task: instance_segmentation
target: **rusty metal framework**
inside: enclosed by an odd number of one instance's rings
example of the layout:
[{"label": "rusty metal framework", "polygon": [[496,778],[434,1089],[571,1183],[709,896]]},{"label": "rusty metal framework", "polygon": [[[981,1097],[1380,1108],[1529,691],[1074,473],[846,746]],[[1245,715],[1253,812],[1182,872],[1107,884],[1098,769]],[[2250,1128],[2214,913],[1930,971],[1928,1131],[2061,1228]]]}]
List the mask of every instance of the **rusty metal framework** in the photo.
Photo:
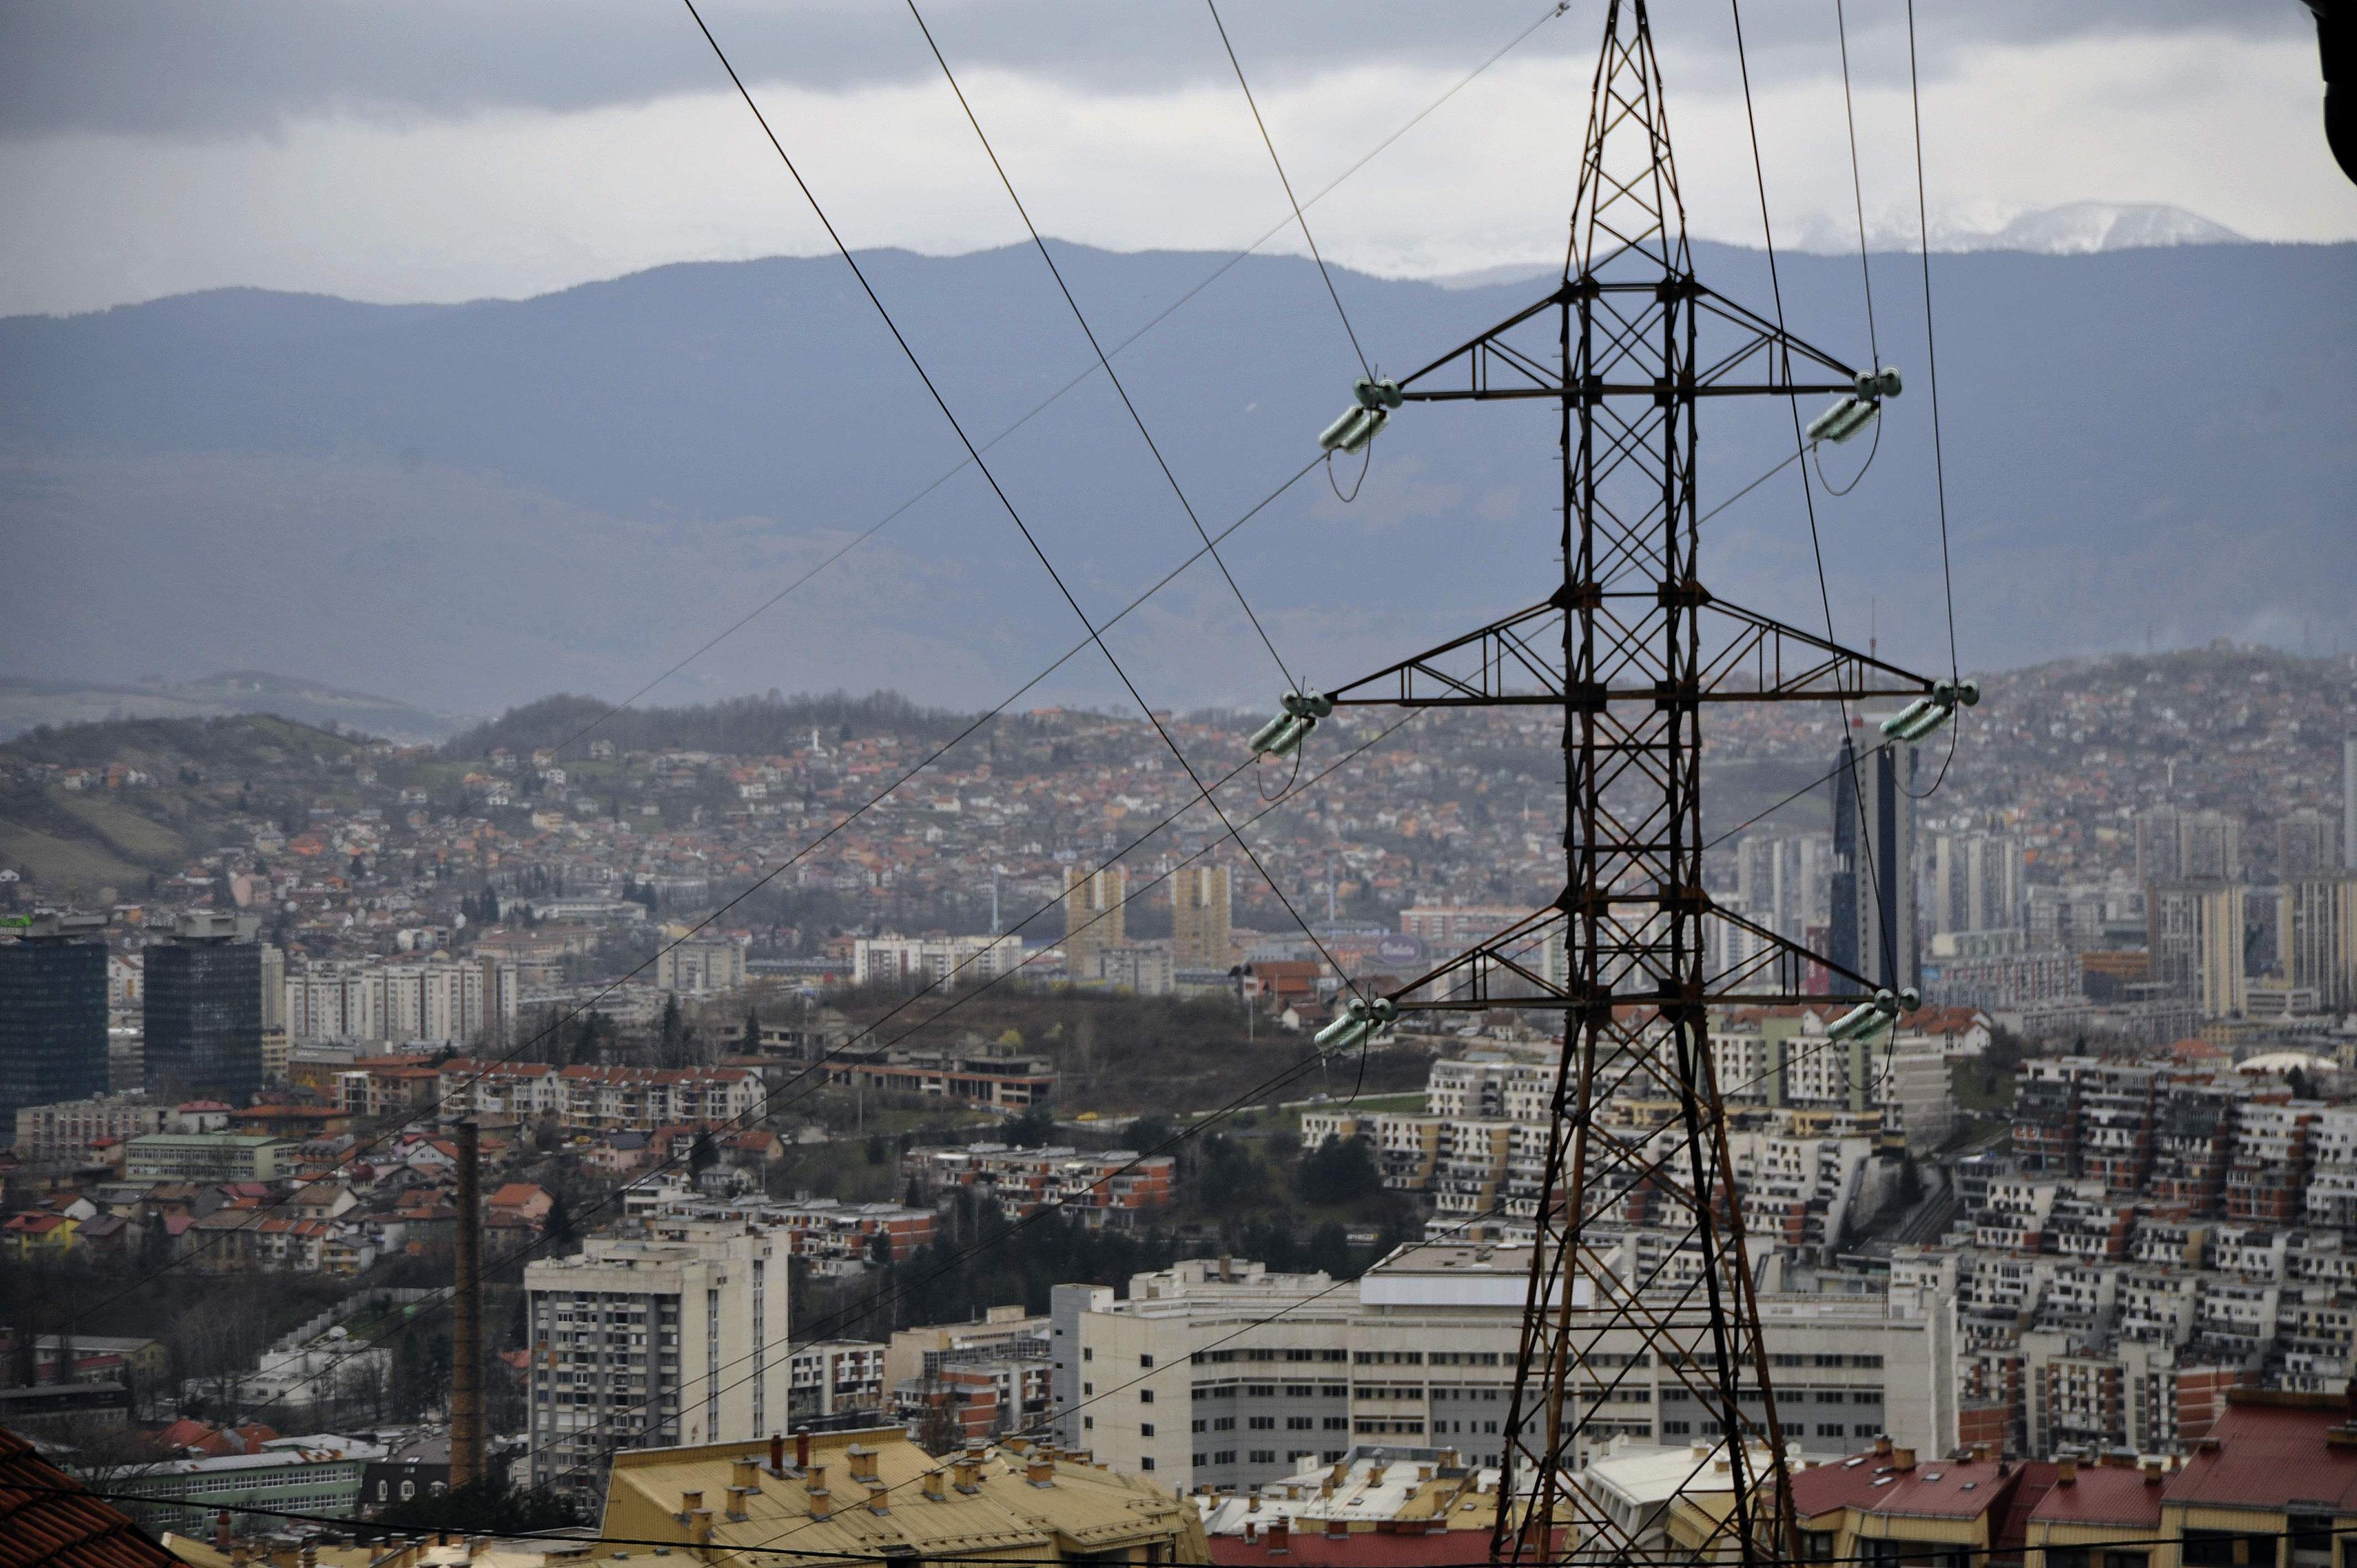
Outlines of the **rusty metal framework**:
[{"label": "rusty metal framework", "polygon": [[[1645,0],[1609,0],[1563,282],[1545,297],[1398,381],[1403,402],[1552,400],[1560,410],[1563,577],[1546,599],[1333,690],[1335,705],[1537,705],[1561,711],[1566,768],[1566,886],[1558,900],[1397,990],[1399,1011],[1501,1007],[1560,1011],[1566,1026],[1542,1180],[1528,1207],[1535,1232],[1515,1381],[1502,1443],[1502,1495],[1491,1554],[1498,1563],[1641,1562],[1651,1556],[1576,1484],[1599,1405],[1629,1373],[1622,1356],[1605,1367],[1598,1347],[1636,1337],[1689,1395],[1703,1434],[1726,1443],[1698,1471],[1725,1500],[1711,1542],[1677,1561],[1771,1562],[1796,1556],[1779,1419],[1706,1026],[1714,1002],[1839,1004],[1870,997],[1875,983],[1712,904],[1702,877],[1701,714],[1720,703],[1931,697],[1935,682],[1721,600],[1700,579],[1695,484],[1696,414],[1705,399],[1852,393],[1857,371],[1702,285],[1692,268]],[[1603,1227],[1630,1212],[1635,1194],[1650,1217],[1675,1216],[1679,1273],[1605,1256]],[[1593,1114],[1632,1084],[1675,1111],[1651,1131],[1608,1126]],[[1743,928],[1753,956],[1715,973],[1707,961],[1706,919]],[[1802,989],[1809,968],[1832,977],[1834,995]]]}]

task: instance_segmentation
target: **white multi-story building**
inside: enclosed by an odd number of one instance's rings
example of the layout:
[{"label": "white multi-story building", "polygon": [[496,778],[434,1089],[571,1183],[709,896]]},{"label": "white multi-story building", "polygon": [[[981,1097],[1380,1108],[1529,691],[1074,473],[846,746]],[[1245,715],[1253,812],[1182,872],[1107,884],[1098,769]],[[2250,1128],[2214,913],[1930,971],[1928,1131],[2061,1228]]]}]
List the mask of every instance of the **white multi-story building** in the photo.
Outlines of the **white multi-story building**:
[{"label": "white multi-story building", "polygon": [[778,1240],[738,1224],[689,1224],[663,1241],[591,1238],[579,1256],[533,1262],[525,1272],[531,1353],[530,1465],[533,1484],[577,1493],[602,1485],[608,1455],[618,1449],[757,1440],[788,1423],[791,1384],[787,1248]]},{"label": "white multi-story building", "polygon": [[[1208,1483],[1226,1490],[1282,1479],[1307,1459],[1331,1464],[1355,1444],[1457,1448],[1472,1466],[1497,1464],[1526,1299],[1527,1250],[1430,1243],[1402,1248],[1356,1283],[1338,1285],[1325,1275],[1268,1274],[1260,1264],[1201,1259],[1133,1278],[1125,1301],[1103,1285],[1057,1285],[1052,1294],[1051,1371],[1059,1442],[1089,1449],[1118,1472],[1148,1473],[1174,1490]],[[1760,1305],[1781,1423],[1807,1455],[1846,1454],[1881,1434],[1927,1453],[1952,1452],[1958,1441],[1954,1298],[1930,1285],[1904,1285],[1873,1298],[1762,1294]],[[1601,1334],[1578,1330],[1577,1412],[1599,1455],[1611,1436],[1674,1444],[1709,1436],[1709,1420],[1683,1368],[1663,1365],[1633,1330],[1598,1324]],[[1687,1354],[1697,1361],[1710,1353],[1698,1329]],[[1586,1292],[1575,1287],[1573,1315],[1582,1316]]]},{"label": "white multi-story building", "polygon": [[421,961],[392,963],[325,961],[294,965],[283,981],[281,1015],[289,1041],[296,1043],[370,1040],[472,1042],[480,1038],[505,1039],[513,1029],[520,995],[515,964],[500,959],[459,959],[437,955]]},{"label": "white multi-story building", "polygon": [[667,929],[665,945],[656,958],[654,983],[660,990],[694,994],[733,991],[744,986],[747,972],[745,950],[734,940],[674,939]]},{"label": "white multi-story building", "polygon": [[855,940],[853,953],[854,982],[859,984],[903,983],[907,982],[977,983],[1018,968],[1024,959],[1024,945],[1018,937],[968,936],[920,939],[888,935]]},{"label": "white multi-story building", "polygon": [[561,1069],[551,1064],[454,1058],[438,1065],[440,1102],[482,1114],[553,1115],[585,1130],[654,1132],[665,1127],[699,1122],[749,1122],[763,1100],[764,1089],[759,1074],[743,1068],[656,1069],[582,1065]]}]

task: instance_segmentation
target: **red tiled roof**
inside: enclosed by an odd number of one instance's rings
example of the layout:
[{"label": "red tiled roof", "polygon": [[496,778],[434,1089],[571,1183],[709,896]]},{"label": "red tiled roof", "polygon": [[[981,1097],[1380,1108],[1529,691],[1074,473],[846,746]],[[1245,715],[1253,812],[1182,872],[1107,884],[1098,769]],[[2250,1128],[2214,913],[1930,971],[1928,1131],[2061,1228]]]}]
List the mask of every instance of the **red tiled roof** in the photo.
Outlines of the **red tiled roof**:
[{"label": "red tiled roof", "polygon": [[0,1429],[0,1568],[32,1568],[36,1563],[59,1568],[178,1568],[178,1560],[141,1531],[123,1513],[89,1493],[81,1484],[39,1456],[28,1442]]},{"label": "red tiled roof", "polygon": [[2120,1466],[2082,1466],[2071,1485],[2058,1482],[2044,1493],[2028,1517],[2035,1523],[2076,1523],[2137,1526],[2149,1535],[2158,1531],[2163,1485],[2158,1480],[2147,1482],[2140,1468]]},{"label": "red tiled roof", "polygon": [[213,1433],[216,1429],[203,1422],[185,1417],[177,1420],[155,1434],[156,1442],[165,1448],[176,1450],[190,1446],[200,1442]]},{"label": "red tiled roof", "polygon": [[2357,1447],[2329,1444],[2328,1432],[2350,1419],[2347,1408],[2337,1399],[2314,1404],[2259,1402],[2239,1390],[2210,1434],[2219,1441],[2216,1450],[2195,1453],[2164,1489],[2170,1503],[2280,1509],[2292,1502],[2334,1505],[2313,1510],[2357,1513]]},{"label": "red tiled roof", "polygon": [[1919,1461],[1910,1471],[1894,1470],[1889,1459],[1869,1454],[1850,1461],[1827,1463],[1801,1472],[1791,1478],[1796,1512],[1806,1518],[1846,1507],[1868,1511],[1962,1520],[1978,1519],[1993,1506],[2007,1501],[2019,1477],[2018,1470],[2001,1471],[1996,1464],[1958,1461]]}]

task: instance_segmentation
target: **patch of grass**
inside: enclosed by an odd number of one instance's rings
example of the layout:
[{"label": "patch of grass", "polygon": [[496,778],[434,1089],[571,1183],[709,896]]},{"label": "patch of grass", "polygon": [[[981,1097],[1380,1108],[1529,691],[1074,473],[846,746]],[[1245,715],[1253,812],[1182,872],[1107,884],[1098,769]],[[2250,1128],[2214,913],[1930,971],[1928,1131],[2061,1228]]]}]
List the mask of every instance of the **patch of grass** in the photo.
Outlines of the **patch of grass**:
[{"label": "patch of grass", "polygon": [[25,870],[38,886],[89,892],[108,885],[124,892],[144,886],[147,871],[113,855],[100,840],[70,840],[19,825],[0,824],[0,863]]},{"label": "patch of grass", "polygon": [[160,867],[176,864],[186,855],[187,844],[180,835],[124,805],[104,798],[74,798],[71,792],[60,791],[59,806],[95,833],[108,847],[127,859]]}]

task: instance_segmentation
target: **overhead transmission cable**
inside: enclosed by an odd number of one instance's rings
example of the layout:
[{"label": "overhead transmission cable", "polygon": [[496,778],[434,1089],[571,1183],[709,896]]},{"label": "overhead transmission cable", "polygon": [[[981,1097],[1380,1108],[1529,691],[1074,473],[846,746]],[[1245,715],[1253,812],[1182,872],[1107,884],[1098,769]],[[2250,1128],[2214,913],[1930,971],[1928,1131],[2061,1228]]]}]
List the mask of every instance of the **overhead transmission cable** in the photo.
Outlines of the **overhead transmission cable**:
[{"label": "overhead transmission cable", "polygon": [[[1359,1283],[1356,1279],[1337,1280],[1325,1288],[1285,1303],[1269,1313],[1248,1320],[1232,1332],[1196,1347],[1198,1352],[1222,1345],[1259,1328],[1266,1327],[1325,1298],[1344,1285]],[[1456,1223],[1441,1233],[1404,1244],[1391,1257],[1446,1243],[1448,1238],[1478,1223],[1507,1214],[1513,1201],[1508,1197]],[[1154,1377],[1152,1370],[1101,1390],[1026,1429],[1028,1433],[1038,1433],[1050,1422],[1064,1419]],[[1684,1131],[1682,1123],[1673,1121],[1653,1124],[1632,1142],[1617,1146],[1615,1166],[1624,1165],[1665,1133]],[[1625,1287],[1633,1297],[1652,1288],[1680,1255],[1678,1247],[1665,1249],[1643,1279]],[[1607,1403],[1636,1369],[1636,1362],[1624,1362],[1609,1383],[1600,1386],[1587,1401],[1591,1407]],[[1688,1281],[1663,1316],[1672,1319],[1688,1305],[1703,1283],[1701,1275]],[[1796,1051],[1788,1067],[1842,1042],[1827,1038]],[[812,1521],[803,1520],[766,1539],[758,1550],[763,1550],[810,1527]],[[917,1483],[949,1467],[947,1462],[884,1488],[887,1493]],[[1732,1086],[1731,1092],[1740,1094],[1766,1080],[1772,1073],[1765,1070]],[[1644,1069],[1641,1061],[1633,1060],[1624,1067],[1614,1092]],[[1546,939],[1537,935],[1514,955],[1525,956]],[[1579,1424],[1583,1430],[1595,1414],[1594,1409]]]},{"label": "overhead transmission cable", "polygon": [[[1762,220],[1763,237],[1785,383],[1792,384],[1792,362],[1764,169],[1740,16],[1740,0],[1729,0],[1749,138]],[[1863,782],[1854,789],[1858,812],[1858,841],[1875,909],[1884,970],[1890,972],[1896,946],[1896,911],[1886,907],[1874,861],[1873,845]],[[1806,463],[1799,469],[1828,644],[1839,648],[1813,494]],[[1851,740],[1852,723],[1848,699],[1836,689],[1836,699],[1842,720],[1843,760],[1854,768],[1857,759]],[[1807,441],[1799,412],[1797,392],[1787,394],[1796,456],[1805,453]]]},{"label": "overhead transmission cable", "polygon": [[1257,105],[1236,51],[1216,6],[1216,0],[1205,1],[1237,80],[1298,225],[1354,352],[1368,378],[1375,374],[1340,300],[1331,274],[1308,226],[1301,202],[1297,198],[1265,120]]},{"label": "overhead transmission cable", "polygon": [[[1199,790],[1204,787],[1199,773],[1082,607],[986,462],[830,220],[696,7],[694,0],[682,1],[810,207],[975,467],[1125,690]],[[1309,941],[1356,996],[1362,993],[1269,872],[1259,855],[1236,830],[1215,798],[1208,801],[1234,843]]]},{"label": "overhead transmission cable", "polygon": [[[12,1482],[10,1490],[26,1495],[98,1498],[102,1500],[316,1524],[361,1538],[376,1537],[388,1541],[435,1534],[436,1530],[336,1515],[269,1508],[225,1498],[111,1489],[83,1486],[53,1487]],[[691,1544],[679,1539],[640,1538],[603,1531],[563,1528],[494,1531],[487,1538],[498,1541],[533,1541],[558,1547],[608,1545],[679,1552]],[[816,1563],[876,1564],[877,1553],[783,1547],[715,1543],[727,1552],[774,1555]],[[2308,1542],[2357,1535],[2357,1526],[2334,1529],[2237,1532],[2248,1540]],[[1041,1568],[1038,1556],[960,1555],[955,1562],[995,1568]],[[1813,1565],[1835,1568],[1889,1563],[1888,1554],[1846,1554],[1810,1559]],[[1961,1545],[1942,1547],[1943,1554],[1961,1562],[1996,1556],[2018,1547]],[[2150,1548],[2184,1545],[2182,1537],[2102,1540],[2104,1548]],[[1529,1559],[1529,1568],[1580,1568],[1583,1558]],[[1426,1568],[1490,1568],[1487,1553],[1459,1563],[1434,1562]]]},{"label": "overhead transmission cable", "polygon": [[[881,1026],[938,987],[946,986],[975,961],[969,959],[959,963],[946,975],[930,982],[869,1025],[826,1051],[789,1081],[765,1092],[760,1103],[719,1123],[720,1128],[791,1110],[827,1086],[824,1079],[780,1106],[776,1098],[809,1077],[830,1061],[880,1030]],[[1011,969],[996,972],[969,991],[956,995],[947,1006],[886,1042],[888,1047],[903,1042],[919,1028],[928,1026],[1036,961],[1042,955],[1034,953]],[[1337,757],[1300,787],[1301,790],[1310,789],[1422,715],[1409,714]],[[377,1338],[354,1346],[318,1376],[325,1377],[359,1353],[376,1348],[425,1321],[413,1314],[396,1322]],[[488,1264],[483,1271],[486,1276],[507,1269],[560,1238],[544,1234]],[[1196,802],[1190,800],[1137,835],[1111,858],[1118,861],[1191,810]],[[1125,896],[1125,906],[1210,852],[1209,844],[1189,855]],[[693,1150],[672,1155],[638,1176],[639,1183],[662,1175],[692,1158]],[[592,1214],[619,1199],[625,1189],[619,1187],[585,1209],[583,1215]],[[1063,901],[1059,897],[1040,906],[1014,928],[1017,931]],[[826,1321],[834,1324],[869,1313],[877,1304],[869,1304],[856,1313],[848,1310]],[[1229,782],[1252,763],[1241,764],[1212,785],[1216,789]],[[1246,822],[1247,827],[1288,800],[1271,802]],[[1110,908],[1089,918],[1082,930],[1112,917]],[[1209,1120],[1183,1130],[1181,1136],[1189,1135],[1210,1123]],[[282,1394],[254,1409],[265,1409],[287,1396]],[[448,1294],[426,1305],[431,1307],[447,1304]]]},{"label": "overhead transmission cable", "polygon": [[[1230,1114],[1258,1103],[1263,1096],[1303,1075],[1310,1065],[1322,1065],[1326,1059],[1325,1052],[1318,1051],[1295,1063],[1224,1106],[1196,1120],[1155,1148],[1140,1152],[1130,1163],[1109,1173],[1103,1179],[1109,1180],[1134,1169],[1145,1160],[1173,1147]],[[856,1321],[872,1313],[878,1307],[898,1300],[918,1285],[922,1284],[972,1256],[1004,1240],[1004,1234],[989,1242],[968,1248],[943,1262],[942,1266],[909,1283],[889,1295],[863,1305],[856,1311],[847,1308],[827,1319],[830,1334],[836,1331],[845,1321]],[[1386,727],[1348,752],[1341,755],[1302,787],[1305,790],[1315,786],[1350,762],[1396,733],[1419,715],[1410,714]],[[1210,851],[1207,845],[1159,874],[1136,891],[1142,893],[1157,885]],[[952,1008],[988,990],[1012,974],[1011,971],[992,975],[952,1004]],[[920,1027],[934,1022],[951,1009],[946,1008],[888,1042],[896,1045]],[[1040,1219],[1049,1211],[1044,1208],[1017,1221],[1010,1230],[1022,1228]],[[645,1408],[649,1401],[623,1410],[617,1414],[628,1414]],[[1273,803],[1254,816],[1254,822],[1275,808]],[[1088,925],[1110,917],[1109,910],[1092,918]],[[610,1418],[584,1430],[594,1431],[609,1423]],[[1137,894],[1125,894],[1124,905],[1134,900]],[[815,1343],[828,1335],[822,1334],[804,1344]],[[1033,960],[1028,958],[1017,968],[1027,967]],[[1157,828],[1141,836],[1140,840],[1152,836]],[[834,1052],[846,1048],[851,1042],[847,1041]],[[565,1473],[579,1468],[577,1463]]]},{"label": "overhead transmission cable", "polygon": [[[456,1088],[339,1155],[335,1168],[346,1168],[414,1125],[431,1119],[485,1077],[552,1038],[566,1025],[588,1012],[668,952],[689,940],[836,836],[1088,648],[1092,640],[1085,638],[818,835],[648,958],[522,1040],[511,1049],[485,1062]],[[197,1259],[292,1199],[291,1192],[261,1206],[234,1230],[210,1233],[206,1240],[142,1275],[124,1290],[76,1313],[66,1321],[93,1315],[148,1285],[163,1274]],[[1170,569],[1103,624],[1109,629],[1165,587],[1207,553],[1200,548]],[[1318,466],[1315,457],[1298,468],[1279,486],[1212,538],[1223,541],[1282,496]]]},{"label": "overhead transmission cable", "polygon": [[[1869,339],[1869,368],[1878,370],[1881,365],[1874,307],[1866,223],[1863,211],[1862,178],[1846,33],[1844,0],[1835,0],[1846,119],[1847,133],[1866,317]],[[1835,488],[1824,473],[1822,447],[1814,456],[1819,477],[1833,497],[1845,497],[1856,489],[1878,456],[1883,421],[1878,419],[1865,460],[1846,486]]]},{"label": "overhead transmission cable", "polygon": [[[846,555],[965,469],[968,461],[961,459],[859,533],[650,681],[561,742],[555,749],[560,753],[616,716]],[[1305,210],[1332,193],[1530,38],[1548,21],[1566,14],[1569,0],[1559,0],[1368,150],[1300,205]],[[1111,349],[1119,355],[1147,335],[1296,220],[1285,218],[1259,234]],[[1007,439],[1095,373],[1095,365],[1085,367],[981,446],[986,452]]]},{"label": "overhead transmission cable", "polygon": [[1161,451],[1039,232],[915,1],[907,0],[908,7],[999,179],[1095,357],[1187,517],[1288,686],[1298,684],[1227,564],[1211,542],[1195,509]]},{"label": "overhead transmission cable", "polygon": [[[1919,220],[1919,255],[1921,260],[1937,505],[1952,681],[1961,682],[1951,555],[1931,269],[1929,259],[1928,219],[1920,88],[1913,0],[1907,0],[1910,100]],[[1939,772],[1925,796],[1935,793],[1946,776],[1960,742],[1961,721],[1949,736],[1949,745]]]}]

